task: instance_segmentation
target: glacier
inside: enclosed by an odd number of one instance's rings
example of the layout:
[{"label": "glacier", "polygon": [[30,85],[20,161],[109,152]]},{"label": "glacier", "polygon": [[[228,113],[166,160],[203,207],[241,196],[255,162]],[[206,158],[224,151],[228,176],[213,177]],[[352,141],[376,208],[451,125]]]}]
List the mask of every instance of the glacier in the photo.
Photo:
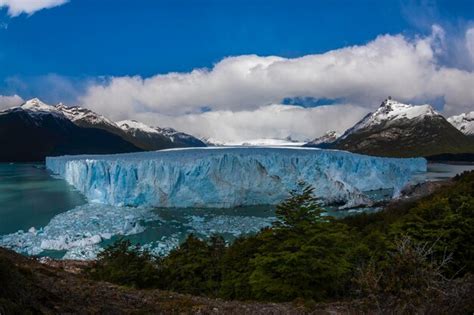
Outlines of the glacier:
[{"label": "glacier", "polygon": [[221,208],[254,205],[274,205],[287,198],[289,190],[296,189],[299,182],[303,181],[315,187],[314,194],[325,204],[342,204],[346,207],[370,204],[371,200],[366,192],[383,189],[392,189],[395,197],[401,190],[415,175],[427,171],[427,161],[422,158],[403,159],[375,157],[356,154],[343,151],[288,147],[219,147],[217,148],[192,148],[109,155],[89,155],[46,157],[46,166],[51,172],[63,178],[86,196],[90,202],[119,206],[141,206],[186,208],[195,207]]}]

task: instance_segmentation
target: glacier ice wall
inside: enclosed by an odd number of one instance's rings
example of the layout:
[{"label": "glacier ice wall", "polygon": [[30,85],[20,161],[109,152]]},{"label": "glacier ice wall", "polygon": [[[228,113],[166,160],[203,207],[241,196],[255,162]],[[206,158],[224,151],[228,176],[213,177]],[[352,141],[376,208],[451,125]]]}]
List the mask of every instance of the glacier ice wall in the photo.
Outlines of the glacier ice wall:
[{"label": "glacier ice wall", "polygon": [[186,207],[232,207],[246,205],[275,204],[286,198],[290,189],[294,189],[299,181],[305,181],[315,187],[315,195],[327,203],[343,203],[350,206],[370,203],[364,191],[383,189],[393,189],[395,195],[405,186],[416,173],[425,172],[427,165],[426,160],[422,158],[403,159],[372,157],[341,151],[304,148],[228,148],[211,148],[181,149],[113,155],[90,155],[51,157],[46,158],[46,167],[66,180],[84,194],[90,201],[112,205],[129,206]]}]

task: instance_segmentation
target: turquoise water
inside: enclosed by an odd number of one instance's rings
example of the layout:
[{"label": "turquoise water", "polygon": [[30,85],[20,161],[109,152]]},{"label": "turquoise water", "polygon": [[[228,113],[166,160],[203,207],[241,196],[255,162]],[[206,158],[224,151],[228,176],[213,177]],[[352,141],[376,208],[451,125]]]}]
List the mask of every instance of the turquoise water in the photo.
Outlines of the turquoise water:
[{"label": "turquoise water", "polygon": [[0,235],[14,232],[21,229],[27,229],[33,226],[45,226],[53,216],[87,202],[80,193],[76,191],[62,179],[53,178],[42,164],[8,164],[0,163]]},{"label": "turquoise water", "polygon": [[[118,234],[124,234],[135,243],[146,244],[158,254],[164,253],[181,241],[190,233],[205,237],[213,233],[222,234],[226,240],[231,240],[241,234],[258,231],[261,227],[269,225],[274,219],[274,206],[247,207],[226,209],[173,209],[153,208],[144,210],[144,217],[131,218],[123,227],[124,218],[132,214],[139,213],[138,209],[106,206],[97,210],[87,202],[82,195],[64,181],[53,176],[40,164],[0,164],[0,243],[21,252],[38,255],[46,255],[60,259],[67,253],[66,257],[80,259],[95,257],[97,249],[115,240]],[[420,175],[417,181],[438,180],[451,177],[463,171],[474,169],[474,165],[429,164],[428,173]],[[48,246],[43,247],[42,240],[52,240],[66,243],[69,247],[51,250]],[[330,215],[342,216],[363,211],[376,211],[376,209],[353,209],[342,211],[336,211],[329,209]],[[74,247],[70,246],[74,241],[81,241],[99,235],[101,241]],[[104,236],[103,230],[110,231],[112,236]],[[115,222],[119,222],[112,231],[110,227]],[[63,236],[72,238],[64,242]],[[385,192],[374,192],[383,195]],[[36,228],[28,232],[31,227]]]}]

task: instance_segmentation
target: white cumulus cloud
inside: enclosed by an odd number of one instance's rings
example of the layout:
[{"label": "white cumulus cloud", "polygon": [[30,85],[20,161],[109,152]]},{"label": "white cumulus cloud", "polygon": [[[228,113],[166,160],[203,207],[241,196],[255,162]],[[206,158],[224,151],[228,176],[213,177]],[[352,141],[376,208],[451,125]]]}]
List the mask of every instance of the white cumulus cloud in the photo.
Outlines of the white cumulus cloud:
[{"label": "white cumulus cloud", "polygon": [[[439,27],[434,25],[431,36],[410,38],[400,35],[383,35],[364,45],[347,47],[320,54],[314,54],[292,59],[275,56],[265,56],[247,55],[224,58],[211,69],[196,69],[188,73],[176,73],[160,74],[147,78],[136,76],[112,77],[106,83],[92,85],[80,99],[80,103],[116,119],[138,118],[157,125],[169,125],[204,136],[224,138],[228,140],[295,135],[303,137],[314,137],[329,129],[341,130],[348,127],[365,112],[373,109],[389,95],[402,101],[444,99],[446,103],[445,112],[450,114],[473,110],[474,104],[474,72],[443,66],[437,59],[443,53],[445,32]],[[285,107],[274,105],[284,98],[298,96],[342,100],[340,105],[325,106],[320,108]]]},{"label": "white cumulus cloud", "polygon": [[198,114],[193,114],[174,116],[168,116],[159,114],[137,113],[134,118],[152,125],[158,122],[164,126],[172,126],[185,132],[220,142],[228,142],[264,138],[284,139],[289,136],[298,140],[312,140],[316,135],[320,135],[329,130],[335,130],[341,133],[358,121],[367,112],[366,108],[347,104],[338,106],[323,106],[315,108],[307,108],[277,104],[273,104],[254,109],[237,111],[225,110],[220,110]]},{"label": "white cumulus cloud", "polygon": [[0,110],[1,110],[16,106],[21,105],[24,101],[20,96],[16,95],[8,96],[0,95]]},{"label": "white cumulus cloud", "polygon": [[0,0],[0,7],[8,7],[8,13],[11,17],[15,17],[23,13],[29,14],[30,15],[40,10],[54,7],[62,5],[68,2],[70,0]]}]

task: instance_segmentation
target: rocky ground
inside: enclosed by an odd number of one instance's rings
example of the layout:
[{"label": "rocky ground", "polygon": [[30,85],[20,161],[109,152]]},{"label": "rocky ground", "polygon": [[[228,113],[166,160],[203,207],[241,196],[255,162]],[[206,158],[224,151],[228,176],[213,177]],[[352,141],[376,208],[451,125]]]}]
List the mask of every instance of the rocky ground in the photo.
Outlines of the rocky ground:
[{"label": "rocky ground", "polygon": [[29,258],[5,249],[0,248],[0,295],[0,314],[140,314],[287,314],[344,314],[351,313],[348,304],[344,303],[314,304],[309,306],[297,303],[267,303],[232,301],[227,301],[158,290],[141,290],[119,286],[108,283],[91,281],[82,274],[88,263],[75,261],[63,261]]}]

